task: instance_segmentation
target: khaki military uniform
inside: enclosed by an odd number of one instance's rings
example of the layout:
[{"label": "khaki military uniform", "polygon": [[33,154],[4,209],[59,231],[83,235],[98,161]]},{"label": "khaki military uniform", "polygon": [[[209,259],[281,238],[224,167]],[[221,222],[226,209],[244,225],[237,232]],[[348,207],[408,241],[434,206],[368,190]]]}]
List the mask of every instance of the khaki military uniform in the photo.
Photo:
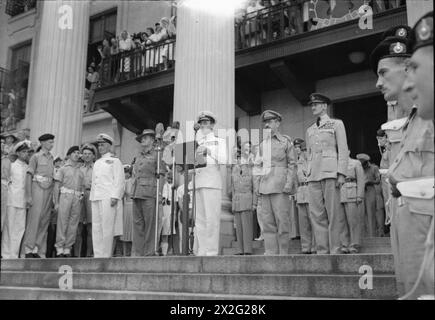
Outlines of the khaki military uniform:
[{"label": "khaki military uniform", "polygon": [[365,182],[365,177],[363,169],[359,160],[349,159],[346,177],[346,182],[342,185],[340,195],[340,200],[344,208],[345,216],[345,223],[343,231],[343,237],[342,242],[344,247],[358,250],[361,245],[363,226],[364,228],[362,204],[358,204],[357,199],[359,198],[362,202],[364,198]]},{"label": "khaki military uniform", "polygon": [[231,185],[230,189],[232,196],[232,210],[235,216],[235,220],[239,254],[252,254],[253,227],[253,214],[252,210],[256,203],[257,196],[254,193],[254,177],[252,172],[253,162],[251,158],[244,158],[242,155],[242,158],[238,160],[238,163],[232,166],[231,175]]},{"label": "khaki military uniform", "polygon": [[378,192],[375,186],[380,184],[380,175],[379,170],[377,166],[373,164],[369,164],[368,168],[364,169],[366,186],[365,189],[364,205],[365,207],[365,220],[366,234],[370,237],[383,236],[383,227],[385,219],[383,215],[383,211],[379,212],[377,209],[378,202],[377,197]]},{"label": "khaki military uniform", "polygon": [[[399,256],[398,239],[398,225],[393,221],[398,221],[398,219],[394,218],[397,214],[398,203],[397,198],[393,198],[391,194],[391,188],[388,181],[388,171],[380,177],[384,180],[383,189],[388,191],[388,196],[384,198],[386,203],[386,212],[387,218],[390,222],[390,235],[392,251],[394,259],[397,288],[400,295],[404,293],[404,286],[402,280],[403,278],[400,274]],[[387,153],[388,159],[383,163],[384,167],[387,163],[388,165],[387,169],[391,166],[400,150],[405,131],[404,127],[408,120],[408,117],[390,121],[382,125],[381,129],[385,131],[387,135],[390,147]],[[382,165],[381,169],[385,169]]]},{"label": "khaki military uniform", "polygon": [[83,164],[80,169],[84,176],[84,194],[82,202],[80,219],[78,227],[76,241],[74,247],[75,256],[79,257],[81,253],[83,244],[83,231],[86,227],[86,257],[90,257],[93,255],[92,234],[92,207],[90,199],[90,192],[92,184],[92,177],[93,163],[88,164]]},{"label": "khaki military uniform", "polygon": [[45,152],[41,151],[33,155],[30,160],[27,173],[32,176],[32,187],[31,185],[32,199],[33,203],[28,212],[26,224],[26,229],[24,237],[24,245],[25,253],[40,253],[41,256],[45,255],[47,235],[48,225],[49,225],[51,212],[53,205],[53,178],[54,170],[53,157],[50,152]]},{"label": "khaki military uniform", "polygon": [[[132,188],[133,208],[133,213],[132,256],[150,256],[155,254],[155,244],[156,202],[157,182],[156,178],[157,170],[157,151],[151,148],[149,151],[140,153],[133,164],[133,184]],[[165,167],[162,161],[160,167],[163,171]],[[161,182],[161,187],[164,186]]]},{"label": "khaki military uniform", "polygon": [[283,255],[288,254],[290,235],[290,226],[289,209],[290,203],[288,194],[283,193],[284,189],[294,190],[296,181],[296,154],[292,143],[289,138],[279,133],[276,134],[264,140],[260,145],[260,151],[262,163],[263,174],[260,179],[259,186],[260,200],[259,198],[258,216],[263,233],[265,248],[265,255],[271,255],[278,254]]},{"label": "khaki military uniform", "polygon": [[345,176],[347,171],[348,159],[348,149],[345,129],[343,121],[329,118],[327,115],[320,121],[320,125],[314,124],[308,128],[306,137],[308,157],[308,182],[310,215],[313,223],[317,249],[317,253],[338,253],[341,246],[340,241],[344,213],[340,204],[340,191],[336,186],[336,181],[338,174]]},{"label": "khaki military uniform", "polygon": [[[416,281],[423,259],[425,248],[425,243],[433,218],[433,202],[430,210],[416,210],[405,201],[399,197],[397,212],[392,218],[392,225],[395,224],[397,228],[397,235],[394,246],[398,248],[397,257],[397,264],[399,268],[399,276],[403,283],[405,292],[409,291]],[[424,120],[413,114],[410,119],[405,132],[399,153],[389,169],[389,176],[400,182],[421,177],[434,177],[434,125],[432,120]],[[421,291],[416,293],[425,293],[425,289]]]},{"label": "khaki military uniform", "polygon": [[71,254],[71,248],[75,243],[82,206],[82,202],[84,186],[84,175],[78,164],[73,164],[69,159],[62,168],[61,167],[54,178],[59,184],[60,190],[58,215],[57,217],[56,238],[56,242],[55,246],[58,253]]},{"label": "khaki military uniform", "polygon": [[315,251],[315,241],[312,223],[310,216],[309,209],[309,200],[307,176],[308,174],[308,167],[306,159],[300,157],[297,163],[297,179],[298,185],[296,198],[298,210],[298,215],[299,229],[301,241],[301,249],[302,253],[310,253]]}]

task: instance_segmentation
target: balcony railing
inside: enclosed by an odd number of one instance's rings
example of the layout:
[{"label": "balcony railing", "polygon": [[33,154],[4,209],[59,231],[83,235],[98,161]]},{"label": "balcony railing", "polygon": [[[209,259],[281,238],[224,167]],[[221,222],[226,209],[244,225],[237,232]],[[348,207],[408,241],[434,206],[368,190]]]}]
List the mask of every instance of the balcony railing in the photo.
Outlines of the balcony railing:
[{"label": "balcony railing", "polygon": [[159,44],[146,46],[145,48],[142,48],[131,51],[119,53],[103,60],[101,68],[101,86],[105,86],[140,78],[159,72],[167,70],[174,69],[175,65],[175,39],[171,39]]},{"label": "balcony railing", "polygon": [[20,14],[28,11],[32,9],[36,8],[36,0],[7,0],[6,5],[5,13],[13,17]]},{"label": "balcony railing", "polygon": [[366,1],[362,0],[350,1],[336,0],[334,7],[330,6],[332,2],[326,1],[294,0],[292,1],[286,1],[270,7],[245,14],[236,18],[235,28],[236,50],[240,50],[257,46],[311,31],[327,27],[344,22],[360,18],[361,16],[369,13],[369,11],[359,10],[365,2],[369,3],[372,14],[375,14],[407,5],[404,0],[376,0]]},{"label": "balcony railing", "polygon": [[[358,11],[365,0],[346,1],[337,0],[334,8],[329,8],[329,1],[291,0],[273,6],[236,17],[235,24],[236,51],[244,50],[301,34],[347,21],[356,19],[360,17]],[[103,60],[100,72],[101,79],[100,88],[130,80],[142,78],[166,70],[175,69],[175,38],[163,43],[127,52],[120,53]],[[372,0],[370,3],[375,14],[407,5],[404,0]]]}]

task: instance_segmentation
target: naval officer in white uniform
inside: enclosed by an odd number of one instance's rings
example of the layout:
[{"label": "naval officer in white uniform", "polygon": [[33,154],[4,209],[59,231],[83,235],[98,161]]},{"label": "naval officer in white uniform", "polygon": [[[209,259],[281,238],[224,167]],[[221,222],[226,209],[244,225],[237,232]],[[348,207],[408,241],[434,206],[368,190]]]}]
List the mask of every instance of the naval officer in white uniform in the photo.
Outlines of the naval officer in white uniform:
[{"label": "naval officer in white uniform", "polygon": [[195,193],[196,215],[195,225],[197,245],[197,256],[214,256],[219,254],[220,215],[221,209],[221,192],[222,187],[221,166],[226,167],[227,158],[226,145],[225,140],[216,137],[213,131],[215,125],[217,121],[215,115],[209,111],[203,111],[199,113],[197,121],[200,126],[198,137],[198,147],[196,153],[197,162],[206,162],[206,167],[196,168]]},{"label": "naval officer in white uniform", "polygon": [[120,234],[118,228],[122,228],[122,224],[117,220],[122,219],[122,198],[124,194],[124,189],[125,179],[123,166],[120,160],[112,155],[110,151],[113,144],[113,138],[105,134],[97,135],[98,149],[102,157],[96,161],[92,173],[92,183],[90,195],[90,199],[92,203],[92,231],[94,258],[112,257],[112,249],[114,236]]}]

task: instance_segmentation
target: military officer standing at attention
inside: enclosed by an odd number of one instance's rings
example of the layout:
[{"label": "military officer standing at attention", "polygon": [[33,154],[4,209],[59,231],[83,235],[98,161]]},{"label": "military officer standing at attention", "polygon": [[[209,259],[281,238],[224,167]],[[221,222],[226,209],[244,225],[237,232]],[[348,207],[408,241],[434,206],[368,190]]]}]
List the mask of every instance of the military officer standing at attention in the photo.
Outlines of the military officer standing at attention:
[{"label": "military officer standing at attention", "polygon": [[80,169],[83,173],[84,177],[84,197],[82,203],[81,215],[77,233],[76,242],[74,246],[74,252],[76,257],[80,257],[82,249],[83,241],[83,232],[86,228],[86,257],[93,257],[92,232],[92,215],[91,202],[89,198],[92,184],[92,173],[95,159],[97,155],[97,150],[93,144],[86,144],[81,147],[81,151],[83,163]]},{"label": "military officer standing at attention", "polygon": [[312,224],[309,211],[308,194],[307,170],[308,168],[307,164],[306,147],[305,140],[298,138],[293,142],[297,157],[297,181],[298,185],[296,199],[297,200],[298,212],[299,228],[301,240],[301,254],[310,254],[315,252],[315,242]]},{"label": "military officer standing at attention", "polygon": [[59,169],[55,176],[54,199],[54,207],[57,212],[56,243],[56,255],[59,257],[71,257],[71,248],[75,243],[77,234],[77,230],[81,212],[82,201],[84,194],[84,175],[80,168],[78,161],[80,156],[80,150],[79,146],[74,146],[68,149],[67,155],[68,159],[64,166]]},{"label": "military officer standing at attention", "polygon": [[29,166],[27,171],[26,188],[27,206],[30,207],[27,217],[26,224],[26,229],[23,242],[26,258],[41,258],[45,253],[42,252],[46,246],[46,236],[50,219],[51,211],[53,204],[53,179],[54,169],[53,156],[50,151],[53,147],[54,143],[54,135],[50,134],[43,134],[39,139],[41,146],[41,150],[32,156],[29,161]]},{"label": "military officer standing at attention", "polygon": [[358,253],[361,246],[362,234],[364,225],[362,205],[364,200],[365,186],[365,175],[360,161],[349,157],[348,166],[345,181],[341,188],[340,196],[340,200],[344,208],[345,214],[345,223],[343,231],[342,248],[342,253],[349,253],[353,254]]},{"label": "military officer standing at attention", "polygon": [[361,153],[356,156],[359,161],[360,161],[364,171],[365,177],[365,195],[364,199],[365,209],[365,218],[367,235],[370,237],[383,236],[383,228],[385,219],[383,215],[379,216],[377,214],[377,199],[376,190],[375,186],[380,184],[380,179],[381,179],[378,167],[370,162],[370,158],[367,154]]},{"label": "military officer standing at attention", "polygon": [[1,232],[3,232],[3,228],[7,210],[7,202],[8,186],[8,182],[10,179],[10,169],[11,163],[5,149],[6,144],[5,143],[5,137],[1,135]]},{"label": "military officer standing at attention", "polygon": [[[375,86],[380,90],[387,102],[393,103],[397,112],[394,118],[380,127],[386,132],[389,144],[388,161],[386,161],[390,166],[393,164],[401,147],[401,143],[405,131],[404,127],[414,106],[409,94],[402,88],[406,77],[407,69],[406,61],[411,57],[410,28],[407,26],[398,26],[387,30],[382,40],[374,50],[371,55],[370,62],[374,72],[378,78]],[[390,197],[385,200],[388,205],[387,211],[390,216],[390,236],[392,251],[394,258],[396,278],[397,282],[396,286],[399,294],[404,294],[403,281],[403,276],[399,274],[400,270],[400,261],[398,248],[399,242],[397,235],[399,222],[400,218],[397,214],[397,198]]]},{"label": "military officer standing at attention", "polygon": [[[155,255],[155,243],[156,205],[157,181],[165,171],[165,166],[162,160],[160,166],[161,170],[160,175],[157,171],[157,152],[154,146],[155,138],[155,131],[151,129],[145,129],[142,134],[138,135],[135,140],[141,144],[141,149],[140,153],[136,158],[133,165],[133,185],[132,189],[133,207],[133,217],[132,256],[150,256]],[[163,184],[160,184],[162,190]]]},{"label": "military officer standing at attention", "polygon": [[254,193],[254,180],[252,172],[254,159],[251,153],[251,146],[250,142],[247,142],[242,145],[242,149],[240,155],[236,156],[235,163],[231,169],[231,182],[230,191],[232,195],[232,210],[235,216],[235,220],[238,246],[238,255],[252,255],[253,225],[253,208],[256,207],[256,201],[257,197]]},{"label": "military officer standing at attention", "polygon": [[98,148],[101,158],[96,161],[92,173],[92,183],[90,195],[90,199],[92,203],[92,234],[94,257],[99,258],[112,256],[112,250],[115,231],[115,221],[121,217],[122,219],[122,199],[124,192],[125,177],[122,163],[119,159],[114,157],[111,153],[111,149],[114,141],[113,138],[106,134],[99,134],[97,137]]},{"label": "military officer standing at attention", "polygon": [[393,186],[393,197],[399,197],[398,214],[400,218],[398,229],[399,257],[399,263],[404,280],[406,298],[416,298],[423,295],[434,295],[434,186],[434,94],[433,87],[434,83],[433,58],[433,12],[429,12],[418,21],[412,31],[413,40],[412,47],[413,54],[408,63],[408,74],[403,87],[418,107],[417,111],[412,114],[405,133],[400,152],[389,170],[389,179]]},{"label": "military officer standing at attention", "polygon": [[215,136],[214,131],[214,127],[217,122],[216,116],[210,111],[201,111],[197,118],[197,122],[200,126],[197,138],[198,142],[198,147],[196,151],[196,158],[198,162],[201,158],[205,160],[206,166],[196,169],[195,186],[195,201],[196,211],[195,228],[197,243],[197,256],[215,256],[219,254],[220,219],[221,208],[222,186],[221,168],[226,167],[227,161],[226,141]]},{"label": "military officer standing at attention", "polygon": [[345,129],[343,122],[340,120],[330,118],[327,113],[327,109],[331,102],[329,98],[321,94],[315,93],[310,95],[310,103],[314,116],[317,116],[317,121],[307,129],[308,173],[308,184],[310,213],[314,228],[317,250],[317,254],[324,254],[328,253],[335,254],[340,253],[340,236],[342,232],[344,213],[340,204],[340,189],[345,181],[348,165],[348,156],[349,154]]},{"label": "military officer standing at attention", "polygon": [[281,134],[279,128],[283,117],[277,112],[271,110],[267,110],[262,113],[261,117],[265,130],[264,139],[260,145],[260,159],[262,163],[263,174],[260,179],[259,186],[260,200],[261,204],[258,209],[258,216],[259,222],[262,228],[265,246],[265,255],[273,255],[277,254],[284,255],[288,254],[290,235],[290,226],[289,209],[290,205],[289,194],[295,193],[296,181],[296,155],[293,144],[290,138]]},{"label": "military officer standing at attention", "polygon": [[8,182],[7,212],[2,221],[4,225],[4,229],[2,233],[1,244],[2,259],[17,259],[19,255],[21,241],[25,230],[26,214],[26,206],[25,187],[29,156],[30,145],[25,141],[21,141],[16,144],[14,148],[13,153],[17,155],[17,160],[10,165],[10,179]]}]

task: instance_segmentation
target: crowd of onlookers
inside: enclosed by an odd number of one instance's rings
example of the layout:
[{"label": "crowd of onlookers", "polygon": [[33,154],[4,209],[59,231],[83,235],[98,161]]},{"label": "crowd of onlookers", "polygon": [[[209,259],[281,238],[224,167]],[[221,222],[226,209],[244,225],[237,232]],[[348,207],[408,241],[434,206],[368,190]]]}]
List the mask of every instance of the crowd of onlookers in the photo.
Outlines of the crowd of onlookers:
[{"label": "crowd of onlookers", "polygon": [[[176,36],[176,16],[172,16],[171,19],[164,17],[152,27],[149,27],[144,31],[131,34],[125,30],[121,32],[120,36],[109,39],[104,39],[101,44],[97,47],[98,54],[90,59],[92,61],[88,67],[86,75],[85,112],[94,112],[94,107],[93,98],[96,90],[102,81],[116,82],[128,80],[134,77],[139,77],[149,73],[165,70],[173,66],[175,58],[175,47],[173,41]],[[134,54],[126,54],[124,53],[134,52]]]}]

